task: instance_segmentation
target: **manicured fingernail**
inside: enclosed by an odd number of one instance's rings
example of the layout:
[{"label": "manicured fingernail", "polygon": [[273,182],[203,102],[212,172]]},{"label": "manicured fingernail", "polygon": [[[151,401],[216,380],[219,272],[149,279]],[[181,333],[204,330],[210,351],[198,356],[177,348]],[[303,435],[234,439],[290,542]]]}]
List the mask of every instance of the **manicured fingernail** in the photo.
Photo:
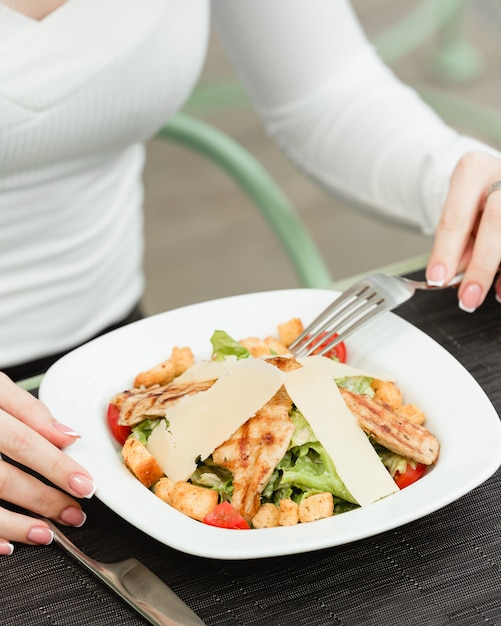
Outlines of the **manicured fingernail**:
[{"label": "manicured fingernail", "polygon": [[42,545],[46,545],[50,544],[54,540],[54,536],[53,532],[49,528],[38,526],[33,526],[27,534],[27,540],[33,543]]},{"label": "manicured fingernail", "polygon": [[445,284],[446,272],[446,268],[441,264],[434,264],[427,272],[427,281],[429,285],[434,286],[440,287]]},{"label": "manicured fingernail", "polygon": [[480,285],[473,283],[466,286],[462,293],[461,297],[459,301],[459,305],[460,309],[466,312],[471,313],[477,309],[479,305],[482,291]]},{"label": "manicured fingernail", "polygon": [[501,291],[496,291],[495,296],[497,302],[501,304]]},{"label": "manicured fingernail", "polygon": [[82,510],[74,506],[70,506],[65,509],[59,514],[59,519],[66,524],[76,527],[81,527],[85,522],[87,518],[86,514]]},{"label": "manicured fingernail", "polygon": [[0,555],[5,556],[3,555],[8,556],[12,554],[14,550],[14,546],[10,543],[6,541],[0,541]]},{"label": "manicured fingernail", "polygon": [[65,425],[58,422],[54,422],[53,425],[54,428],[63,434],[74,437],[80,437],[80,435],[70,427]]},{"label": "manicured fingernail", "polygon": [[94,482],[89,478],[81,474],[74,474],[70,477],[69,484],[71,489],[81,497],[90,498],[94,495],[96,488]]}]

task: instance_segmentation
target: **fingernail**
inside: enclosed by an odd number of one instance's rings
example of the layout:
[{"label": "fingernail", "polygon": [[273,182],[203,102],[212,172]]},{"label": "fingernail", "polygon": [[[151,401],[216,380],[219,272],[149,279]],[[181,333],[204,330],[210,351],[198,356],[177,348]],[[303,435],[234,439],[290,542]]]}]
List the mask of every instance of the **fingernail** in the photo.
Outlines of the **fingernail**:
[{"label": "fingernail", "polygon": [[45,527],[37,526],[33,526],[27,534],[27,540],[33,543],[43,545],[47,545],[52,542],[54,538],[54,534],[49,528]]},{"label": "fingernail", "polygon": [[459,301],[459,305],[460,309],[466,312],[471,313],[477,309],[479,305],[482,291],[480,285],[473,283],[466,286],[462,293],[461,297]]},{"label": "fingernail", "polygon": [[5,556],[3,555],[7,556],[12,555],[12,554],[14,550],[14,546],[10,542],[4,541],[0,541],[0,555]]},{"label": "fingernail", "polygon": [[94,494],[96,490],[96,486],[92,480],[86,476],[76,473],[71,476],[69,482],[70,488],[76,493],[80,496],[90,499]]},{"label": "fingernail", "polygon": [[446,273],[446,269],[444,265],[440,264],[434,264],[427,272],[427,281],[429,285],[433,286],[442,287],[445,283]]},{"label": "fingernail", "polygon": [[59,514],[59,519],[66,524],[76,527],[81,527],[85,522],[87,518],[86,514],[82,510],[74,506],[70,506],[65,509]]},{"label": "fingernail", "polygon": [[54,422],[53,425],[54,428],[63,434],[70,436],[76,437],[80,437],[80,435],[70,427],[58,422]]},{"label": "fingernail", "polygon": [[501,293],[500,293],[496,291],[495,296],[496,301],[501,304]]}]

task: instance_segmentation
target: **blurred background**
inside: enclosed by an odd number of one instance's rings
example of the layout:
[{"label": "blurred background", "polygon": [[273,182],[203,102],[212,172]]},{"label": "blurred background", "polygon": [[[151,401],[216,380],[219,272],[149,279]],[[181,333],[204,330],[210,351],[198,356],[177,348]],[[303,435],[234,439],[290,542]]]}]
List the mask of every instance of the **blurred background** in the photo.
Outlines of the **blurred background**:
[{"label": "blurred background", "polygon": [[[162,139],[153,139],[148,143],[145,176],[146,245],[145,268],[147,284],[143,307],[148,315],[189,304],[228,295],[301,286],[287,257],[259,212],[233,181],[215,165],[192,150]],[[417,88],[439,108],[450,124],[497,147],[501,144],[501,87],[501,1],[494,0],[353,0],[353,5],[366,32],[401,80]],[[358,213],[326,193],[293,166],[265,134],[241,88],[216,34],[212,32],[207,61],[197,89],[183,111],[223,131],[241,144],[267,169],[300,215],[322,252],[334,279],[338,280],[427,253],[431,248],[431,239],[413,231],[378,221]],[[445,26],[434,28],[446,14]]]}]

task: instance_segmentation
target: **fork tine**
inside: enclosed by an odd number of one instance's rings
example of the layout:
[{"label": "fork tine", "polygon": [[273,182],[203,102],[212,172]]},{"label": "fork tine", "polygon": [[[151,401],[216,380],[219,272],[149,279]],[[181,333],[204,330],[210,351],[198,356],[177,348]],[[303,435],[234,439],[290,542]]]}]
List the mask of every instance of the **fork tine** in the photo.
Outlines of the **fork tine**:
[{"label": "fork tine", "polygon": [[[347,306],[336,312],[330,317],[318,328],[312,332],[309,331],[302,344],[297,349],[297,354],[300,355],[313,351],[326,340],[326,333],[332,335],[350,319],[359,312],[360,309],[366,305],[367,300],[359,299],[355,299]],[[370,294],[367,299],[373,298],[374,294]]]},{"label": "fork tine", "polygon": [[320,353],[322,355],[343,339],[335,340],[334,335],[346,335],[345,329],[349,328],[355,322],[360,319],[366,319],[367,315],[373,310],[384,303],[384,299],[380,297],[378,293],[371,291],[362,298],[354,300],[341,311],[328,319],[321,328],[314,333],[301,345],[295,351],[296,356],[304,356],[312,353],[321,345],[328,341],[328,345]]},{"label": "fork tine", "polygon": [[[303,332],[288,348],[296,356],[304,356],[314,353],[323,355],[349,336],[368,321],[382,313],[393,309],[412,297],[417,289],[428,289],[432,288],[425,282],[417,282],[402,277],[378,273],[374,273],[363,278],[353,285],[330,304]],[[459,275],[450,281],[449,285],[457,284],[463,276]]]},{"label": "fork tine", "polygon": [[[318,354],[323,355],[330,351],[338,344],[344,341],[359,328],[364,325],[369,321],[376,318],[381,314],[391,309],[391,306],[383,300],[381,300],[361,317],[359,317],[349,326],[331,334],[322,341],[327,342],[326,345]],[[306,355],[310,355],[312,352],[310,349]],[[300,356],[305,356],[305,354],[301,354]]]},{"label": "fork tine", "polygon": [[[369,285],[362,285],[357,283],[340,295],[336,300],[317,316],[289,347],[290,351],[303,345],[305,339],[309,338],[308,344],[314,334],[317,337],[330,324],[331,320],[341,315],[348,305],[357,300],[363,293],[369,289]],[[333,317],[331,312],[340,310]]]}]

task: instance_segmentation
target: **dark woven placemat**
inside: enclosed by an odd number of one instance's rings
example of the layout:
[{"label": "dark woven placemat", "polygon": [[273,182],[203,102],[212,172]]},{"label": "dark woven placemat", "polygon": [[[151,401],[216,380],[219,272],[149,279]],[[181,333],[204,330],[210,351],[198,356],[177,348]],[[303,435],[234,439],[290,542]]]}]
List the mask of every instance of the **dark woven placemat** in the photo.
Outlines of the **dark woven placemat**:
[{"label": "dark woven placemat", "polygon": [[[251,561],[220,561],[185,555],[158,543],[119,518],[96,499],[86,504],[89,519],[83,528],[67,530],[68,536],[88,554],[104,561],[117,561],[135,555],[171,586],[200,616],[209,626],[265,625],[426,626],[456,625],[469,626],[501,624],[501,520],[499,511],[501,475],[499,471],[484,484],[459,500],[439,511],[398,529],[347,545],[307,554]],[[37,548],[17,546],[14,555],[0,560],[0,625],[5,626],[38,625],[138,625],[147,623],[99,582],[54,546]],[[432,336],[464,364],[486,391],[499,412],[501,408],[500,368],[501,364],[501,307],[492,298],[473,316],[457,310],[454,291],[437,294],[418,294],[397,312]]]}]

